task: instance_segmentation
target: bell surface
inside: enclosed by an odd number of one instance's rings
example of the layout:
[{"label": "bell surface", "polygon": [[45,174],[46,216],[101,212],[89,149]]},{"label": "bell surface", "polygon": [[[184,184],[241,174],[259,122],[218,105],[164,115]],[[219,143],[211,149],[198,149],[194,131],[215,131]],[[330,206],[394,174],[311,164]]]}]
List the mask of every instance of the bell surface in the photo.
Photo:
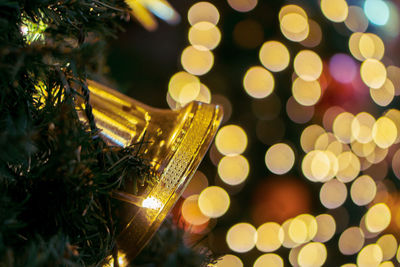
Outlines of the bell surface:
[{"label": "bell surface", "polygon": [[[192,102],[180,110],[166,110],[150,107],[99,83],[92,81],[87,81],[90,92],[90,102],[97,127],[101,130],[100,135],[108,145],[125,147],[143,142],[140,156],[149,162],[157,178],[157,182],[153,185],[149,185],[137,196],[127,187],[125,192],[117,192],[116,197],[123,200],[118,214],[123,225],[126,225],[117,238],[118,249],[125,255],[128,261],[132,260],[143,248],[155,233],[186,187],[205,154],[214,137],[222,119],[223,113],[220,106],[198,102]],[[130,204],[130,200],[141,199],[142,208]],[[86,120],[82,112],[80,112],[81,119]]]}]

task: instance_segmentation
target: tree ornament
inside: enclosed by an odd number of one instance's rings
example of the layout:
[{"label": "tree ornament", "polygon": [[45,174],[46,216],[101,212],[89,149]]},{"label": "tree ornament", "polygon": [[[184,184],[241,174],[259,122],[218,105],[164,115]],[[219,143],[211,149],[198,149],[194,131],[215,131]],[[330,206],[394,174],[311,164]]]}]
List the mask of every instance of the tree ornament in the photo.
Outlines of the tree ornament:
[{"label": "tree ornament", "polygon": [[[125,192],[119,191],[113,192],[113,197],[122,200],[118,213],[122,229],[117,239],[118,250],[129,262],[136,256],[152,237],[187,185],[206,152],[220,124],[223,113],[220,106],[198,102],[192,102],[180,110],[163,110],[147,106],[112,89],[93,81],[88,81],[88,87],[90,91],[90,103],[96,126],[101,130],[100,135],[108,145],[125,147],[141,143],[139,149],[142,157],[148,161],[157,177],[156,183],[139,189],[137,195],[133,185],[125,185]],[[83,102],[77,104],[79,116],[83,120],[88,120],[85,114],[85,106]]]}]

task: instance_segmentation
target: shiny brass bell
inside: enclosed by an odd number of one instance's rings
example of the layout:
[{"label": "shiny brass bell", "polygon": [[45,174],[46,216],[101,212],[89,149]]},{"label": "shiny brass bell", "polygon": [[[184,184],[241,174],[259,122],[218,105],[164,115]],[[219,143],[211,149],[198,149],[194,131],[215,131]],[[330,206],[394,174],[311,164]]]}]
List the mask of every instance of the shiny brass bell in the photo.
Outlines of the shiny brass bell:
[{"label": "shiny brass bell", "polygon": [[[134,195],[133,191],[116,192],[114,197],[123,200],[119,214],[123,214],[120,219],[126,225],[117,238],[118,249],[125,255],[127,260],[131,261],[143,248],[157,230],[184,190],[205,154],[220,124],[223,112],[219,106],[197,102],[192,102],[180,110],[162,110],[147,106],[112,89],[93,81],[88,81],[88,87],[90,91],[90,102],[97,127],[101,130],[100,134],[108,145],[125,147],[142,141],[144,137],[145,144],[142,156],[150,162],[153,170],[159,181],[154,185],[148,185],[144,191],[138,196]],[[85,120],[83,112],[80,112],[81,119]],[[141,208],[134,207],[131,203],[141,206]]]}]

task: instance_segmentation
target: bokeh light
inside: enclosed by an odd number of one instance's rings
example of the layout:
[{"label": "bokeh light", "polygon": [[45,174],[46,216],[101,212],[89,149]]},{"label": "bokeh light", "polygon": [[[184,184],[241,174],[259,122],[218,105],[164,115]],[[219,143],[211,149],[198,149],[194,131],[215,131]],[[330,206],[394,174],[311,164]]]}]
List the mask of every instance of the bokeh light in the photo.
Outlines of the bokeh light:
[{"label": "bokeh light", "polygon": [[368,175],[364,175],[359,177],[352,183],[351,190],[351,197],[353,202],[357,205],[361,206],[369,204],[374,198],[376,194],[377,189],[375,181],[369,176]]},{"label": "bokeh light", "polygon": [[272,252],[280,248],[284,239],[284,232],[282,228],[278,223],[272,222],[268,222],[263,224],[257,229],[257,240],[256,245],[257,249],[263,252]]},{"label": "bokeh light", "polygon": [[279,175],[287,173],[293,167],[295,160],[295,156],[293,150],[289,145],[283,143],[279,143],[270,147],[267,151],[265,157],[265,161],[266,165],[270,171],[274,173]]},{"label": "bokeh light", "polygon": [[393,121],[387,117],[380,117],[375,123],[372,130],[372,135],[373,139],[377,146],[381,148],[387,148],[391,146],[396,140],[398,135],[397,128]]},{"label": "bokeh light", "polygon": [[216,264],[210,266],[219,267],[243,267],[243,264],[240,258],[234,255],[230,254],[226,254],[220,258]]},{"label": "bokeh light", "polygon": [[342,22],[347,18],[348,12],[348,6],[346,1],[344,0],[321,0],[320,5],[321,5],[321,9],[324,15],[330,20],[334,22]]},{"label": "bokeh light", "polygon": [[193,46],[189,46],[183,50],[181,57],[181,63],[184,69],[188,72],[194,75],[203,75],[210,71],[214,63],[214,57],[211,51],[204,49],[199,49]]},{"label": "bokeh light", "polygon": [[324,244],[317,242],[311,242],[302,247],[298,255],[298,262],[300,266],[321,266],[325,263],[327,256],[327,250]]},{"label": "bokeh light", "polygon": [[344,22],[347,27],[347,28],[353,32],[365,32],[367,29],[369,24],[364,12],[363,9],[357,6],[349,6],[348,12],[348,16]]},{"label": "bokeh light", "polygon": [[285,45],[280,42],[276,41],[268,41],[263,44],[259,52],[259,57],[260,61],[263,65],[265,67],[271,71],[278,72],[284,70],[289,65],[290,57],[289,51]]},{"label": "bokeh light", "polygon": [[371,207],[368,211],[365,216],[365,223],[367,230],[373,233],[381,232],[387,228],[391,220],[391,214],[390,210],[386,204],[384,203],[378,203]]},{"label": "bokeh light", "polygon": [[306,81],[300,78],[297,78],[293,83],[292,88],[292,92],[293,96],[298,103],[305,106],[311,106],[316,104],[320,98],[321,96],[321,87],[318,81]]},{"label": "bokeh light", "polygon": [[189,41],[196,49],[201,50],[211,50],[215,48],[219,43],[221,39],[221,34],[219,30],[215,25],[210,22],[205,21],[201,21],[193,25],[189,30],[188,37]]},{"label": "bokeh light", "polygon": [[351,124],[351,129],[354,139],[360,143],[364,144],[368,143],[372,141],[372,129],[375,123],[375,118],[370,114],[366,112],[361,112],[356,115],[353,120]]},{"label": "bokeh light", "polygon": [[320,26],[316,21],[309,19],[308,21],[309,27],[309,31],[308,36],[304,40],[300,42],[303,46],[310,48],[316,47],[317,46],[321,43],[322,39],[322,31]]},{"label": "bokeh light", "polygon": [[309,152],[314,149],[314,144],[318,137],[322,135],[326,131],[322,127],[316,124],[312,124],[314,125],[307,126],[302,132],[300,139],[301,146],[304,152]]},{"label": "bokeh light", "polygon": [[332,128],[334,133],[339,140],[343,143],[348,144],[352,142],[353,138],[351,126],[354,118],[354,115],[348,112],[344,112],[340,114],[334,119],[334,120]]},{"label": "bokeh light", "polygon": [[198,204],[200,209],[203,214],[211,218],[216,218],[221,216],[226,213],[229,207],[230,203],[230,198],[227,192],[223,188],[216,186],[206,187],[199,195]]},{"label": "bokeh light", "polygon": [[189,223],[193,225],[201,225],[209,221],[209,217],[204,215],[200,210],[198,203],[198,201],[199,195],[192,195],[185,199],[182,205],[182,217]]},{"label": "bokeh light", "polygon": [[364,244],[365,240],[364,235],[361,229],[358,227],[353,226],[347,229],[341,233],[338,244],[340,252],[345,255],[352,255],[360,251]]},{"label": "bokeh light", "polygon": [[384,65],[379,61],[375,59],[366,59],[362,64],[360,70],[361,77],[364,83],[368,86],[375,89],[380,88],[384,83],[386,81],[387,75],[386,69]]},{"label": "bokeh light", "polygon": [[317,224],[317,230],[316,234],[313,239],[313,241],[321,242],[323,243],[328,241],[334,236],[336,229],[336,223],[334,219],[331,215],[327,214],[322,214],[315,217]]},{"label": "bokeh light", "polygon": [[338,159],[339,169],[336,175],[338,180],[339,180],[344,183],[350,182],[354,180],[358,175],[360,171],[361,167],[360,161],[358,157],[353,153],[350,151],[345,151],[340,154],[337,158]]},{"label": "bokeh light", "polygon": [[177,73],[172,76],[169,82],[168,88],[168,92],[172,99],[180,103],[186,103],[195,99],[199,95],[200,89],[200,83],[199,79],[195,76],[183,71]]},{"label": "bokeh light", "polygon": [[390,104],[394,98],[395,94],[395,88],[392,82],[387,78],[384,84],[380,88],[376,89],[370,89],[370,95],[373,100],[377,105],[382,106],[386,106]]},{"label": "bokeh light", "polygon": [[332,76],[336,81],[343,83],[351,83],[354,79],[356,75],[357,71],[357,67],[353,59],[349,56],[345,54],[339,53],[340,54],[336,54],[332,57],[331,58],[329,62],[329,69]]},{"label": "bokeh light", "polygon": [[225,155],[237,155],[243,153],[247,146],[247,136],[244,130],[240,127],[236,125],[226,125],[219,130],[216,136],[215,141],[216,146],[219,152]]},{"label": "bokeh light", "polygon": [[226,156],[221,159],[218,165],[218,173],[222,181],[230,185],[237,185],[243,182],[247,177],[249,173],[249,164],[246,158],[241,155],[237,155],[233,156]]},{"label": "bokeh light", "polygon": [[231,250],[239,253],[243,253],[249,251],[254,248],[257,240],[257,232],[255,228],[251,224],[247,223],[239,223],[232,226],[228,231],[226,237],[226,241],[228,245]]},{"label": "bokeh light", "polygon": [[246,12],[250,11],[256,7],[258,0],[227,0],[228,4],[235,10],[241,12]]},{"label": "bokeh light", "polygon": [[297,75],[303,79],[304,80],[309,81],[313,81],[319,78],[322,72],[323,67],[321,57],[320,59],[319,55],[314,52],[310,50],[302,50],[295,56],[294,61],[294,69]]},{"label": "bokeh light", "polygon": [[198,170],[193,176],[182,195],[185,198],[187,198],[192,195],[199,194],[200,194],[200,192],[208,186],[208,180],[206,176],[202,172]]},{"label": "bokeh light", "polygon": [[284,263],[282,259],[279,255],[271,253],[266,254],[259,256],[257,259],[254,263],[253,267],[263,267],[267,266],[272,267],[283,267],[284,265]]},{"label": "bokeh light", "polygon": [[366,0],[364,4],[364,11],[370,22],[379,26],[384,25],[388,22],[390,13],[389,8],[385,1],[379,0]]},{"label": "bokeh light", "polygon": [[369,58],[373,58],[379,60],[383,57],[385,50],[384,44],[381,38],[378,36],[374,34],[370,33],[363,33],[360,38],[359,43],[359,50],[361,54],[365,59]]},{"label": "bokeh light", "polygon": [[362,267],[378,266],[381,262],[383,257],[383,254],[381,248],[376,244],[370,244],[366,246],[360,251],[360,252],[357,257],[357,266]]},{"label": "bokeh light", "polygon": [[299,42],[304,40],[307,38],[309,31],[308,19],[307,15],[304,10],[300,7],[296,5],[288,5],[281,8],[279,13],[280,27],[282,34],[288,39],[295,42]]},{"label": "bokeh light", "polygon": [[379,245],[383,253],[383,258],[382,260],[384,261],[392,259],[396,254],[398,246],[397,240],[396,239],[394,235],[390,234],[385,234],[378,239],[376,243]]},{"label": "bokeh light", "polygon": [[288,116],[293,122],[301,124],[306,123],[311,120],[314,114],[314,106],[304,106],[298,103],[294,98],[295,97],[290,97],[287,102],[286,105],[286,111]]},{"label": "bokeh light", "polygon": [[341,182],[336,179],[332,179],[324,184],[321,188],[320,193],[320,199],[322,204],[326,207],[330,209],[334,209],[340,207],[345,201],[347,197],[347,189],[345,185]]},{"label": "bokeh light", "polygon": [[188,20],[191,25],[194,25],[199,22],[206,21],[214,24],[215,26],[218,22],[220,17],[218,9],[212,4],[208,2],[196,2],[188,11]]},{"label": "bokeh light", "polygon": [[258,66],[254,66],[249,69],[245,74],[243,81],[243,85],[246,92],[251,96],[255,98],[265,98],[273,92],[275,84],[274,78],[272,74],[267,70],[262,67]]}]

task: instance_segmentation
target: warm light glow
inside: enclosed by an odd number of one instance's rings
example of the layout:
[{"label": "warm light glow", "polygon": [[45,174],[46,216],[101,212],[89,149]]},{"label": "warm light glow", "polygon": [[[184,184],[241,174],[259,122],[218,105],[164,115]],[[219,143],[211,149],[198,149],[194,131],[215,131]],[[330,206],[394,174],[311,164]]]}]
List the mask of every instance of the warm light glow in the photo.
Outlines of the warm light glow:
[{"label": "warm light glow", "polygon": [[383,86],[377,89],[370,89],[370,95],[373,100],[377,105],[382,106],[386,106],[390,104],[394,98],[395,94],[395,88],[392,82],[387,78]]},{"label": "warm light glow", "polygon": [[282,246],[288,248],[292,248],[298,246],[298,245],[295,241],[291,239],[291,237],[289,233],[290,226],[292,221],[293,221],[293,218],[291,218],[287,220],[282,224],[282,228],[284,232],[284,238],[282,244]]},{"label": "warm light glow", "polygon": [[348,144],[352,142],[353,140],[352,130],[351,127],[354,117],[355,116],[348,112],[344,112],[340,114],[334,119],[333,126],[333,132],[339,140],[343,143]]},{"label": "warm light glow", "polygon": [[369,33],[363,33],[359,41],[359,49],[361,54],[365,59],[369,58],[373,58],[379,60],[383,57],[385,50],[384,44],[381,38],[375,34]]},{"label": "warm light glow", "polygon": [[280,248],[284,239],[284,232],[281,226],[278,224],[274,222],[267,222],[260,226],[257,230],[257,240],[256,245],[257,249],[263,252],[272,252]]},{"label": "warm light glow", "polygon": [[181,63],[184,69],[188,72],[194,75],[203,75],[210,71],[214,63],[214,57],[211,51],[204,49],[198,49],[193,46],[189,46],[183,50],[181,57]]},{"label": "warm light glow", "polygon": [[201,21],[192,26],[189,30],[188,37],[190,42],[193,46],[199,50],[209,49],[210,50],[214,49],[219,43],[221,39],[221,34],[218,28],[213,24],[209,22],[205,21]]},{"label": "warm light glow", "polygon": [[251,96],[255,98],[265,98],[273,92],[275,83],[273,75],[267,70],[262,67],[258,66],[254,66],[247,70],[243,80],[243,85],[246,92]]},{"label": "warm light glow", "polygon": [[236,155],[240,154],[244,152],[247,146],[247,136],[243,129],[236,125],[226,125],[219,130],[216,136],[215,140],[215,144],[219,152],[225,155]]},{"label": "warm light glow", "polygon": [[235,10],[241,12],[246,12],[250,11],[256,7],[258,0],[227,0],[229,5]]},{"label": "warm light glow", "polygon": [[284,265],[284,263],[282,259],[279,255],[271,253],[262,255],[259,257],[257,259],[254,263],[253,267],[266,267],[264,266],[273,267],[283,267]]},{"label": "warm light glow", "polygon": [[368,20],[365,15],[364,11],[360,7],[356,6],[350,6],[348,11],[348,15],[344,23],[347,27],[347,28],[353,32],[364,32],[367,30],[368,26]]},{"label": "warm light glow", "polygon": [[168,92],[172,99],[179,103],[187,103],[195,99],[199,95],[200,89],[200,80],[195,76],[186,72],[182,71],[177,73],[172,76],[169,82],[168,88]]},{"label": "warm light glow", "polygon": [[211,103],[211,93],[208,87],[205,85],[201,83],[200,89],[200,93],[199,94],[195,100],[198,101],[205,103]]},{"label": "warm light glow", "polygon": [[360,40],[363,35],[364,34],[360,32],[356,32],[352,34],[349,39],[349,49],[354,58],[355,58],[360,61],[363,61],[365,58],[361,55],[359,43],[360,43]]},{"label": "warm light glow", "polygon": [[317,232],[313,240],[318,242],[322,242],[323,243],[328,241],[332,238],[335,233],[336,229],[336,223],[334,219],[331,215],[327,214],[323,214],[316,216],[317,228]]},{"label": "warm light glow", "polygon": [[294,98],[295,97],[290,97],[287,102],[286,105],[286,111],[288,116],[293,122],[301,124],[305,123],[311,120],[314,114],[314,106],[304,106],[299,104]]},{"label": "warm light glow", "polygon": [[363,232],[362,231],[359,227],[351,227],[342,232],[340,236],[338,245],[339,247],[340,252],[345,255],[352,255],[358,252],[363,246],[365,241]]},{"label": "warm light glow", "polygon": [[198,204],[200,209],[203,214],[211,218],[215,218],[220,217],[226,213],[229,207],[230,203],[230,199],[228,194],[223,188],[216,186],[208,187],[201,192],[198,200]]},{"label": "warm light glow", "polygon": [[393,84],[395,88],[395,94],[396,96],[400,95],[400,68],[396,66],[391,65],[387,67],[387,75],[388,79],[390,79]]},{"label": "warm light glow", "polygon": [[290,239],[294,241],[295,243],[300,244],[305,243],[307,239],[308,235],[307,226],[304,221],[299,219],[296,217],[291,221],[289,226],[288,233],[290,237]]},{"label": "warm light glow", "polygon": [[314,124],[305,128],[302,133],[300,139],[301,146],[304,152],[309,152],[314,149],[314,145],[317,138],[325,132],[324,128],[316,124]]},{"label": "warm light glow", "polygon": [[320,25],[315,21],[310,19],[308,20],[309,26],[309,31],[308,35],[305,40],[301,41],[300,43],[304,46],[310,48],[318,46],[321,42],[322,38],[322,31]]},{"label": "warm light glow", "polygon": [[243,264],[241,260],[236,256],[231,254],[227,254],[218,260],[218,261],[215,265],[211,265],[211,266],[218,267],[243,267]]},{"label": "warm light glow", "polygon": [[188,20],[191,25],[194,25],[199,22],[206,21],[214,24],[215,26],[218,22],[220,17],[218,9],[212,4],[208,2],[197,2],[196,4],[192,5],[188,12]]},{"label": "warm light glow", "polygon": [[391,214],[390,210],[386,204],[384,203],[378,203],[371,207],[368,211],[365,216],[365,223],[367,230],[373,233],[381,232],[382,231],[387,228],[391,220]]},{"label": "warm light glow", "polygon": [[372,130],[373,126],[375,123],[375,118],[370,114],[366,112],[361,112],[356,115],[353,120],[351,124],[351,128],[354,139],[361,143],[365,144],[371,142],[372,140]]},{"label": "warm light glow", "polygon": [[368,86],[375,89],[380,88],[384,83],[386,81],[387,75],[386,69],[384,65],[379,61],[375,59],[366,59],[361,65],[360,71],[361,77],[364,83]]},{"label": "warm light glow", "polygon": [[392,259],[396,254],[398,246],[398,244],[396,238],[391,234],[387,234],[382,236],[377,240],[376,244],[377,243],[381,249],[383,253],[383,259],[381,260],[386,261]]},{"label": "warm light glow", "polygon": [[321,0],[321,9],[323,14],[330,20],[334,22],[342,22],[347,18],[348,12],[348,6],[346,1],[344,0]]},{"label": "warm light glow", "polygon": [[387,117],[380,117],[375,123],[372,130],[372,135],[373,139],[377,146],[381,148],[387,148],[391,146],[396,140],[398,136],[397,128],[395,124],[392,120]]},{"label": "warm light glow", "polygon": [[222,181],[230,185],[237,185],[243,182],[247,177],[249,173],[249,164],[246,158],[241,155],[234,156],[226,156],[221,159],[218,165],[218,173]]},{"label": "warm light glow", "polygon": [[292,92],[293,96],[298,103],[305,106],[311,106],[316,104],[320,98],[321,94],[321,88],[319,82],[315,80],[316,81],[306,81],[300,78],[297,78],[293,83],[292,88]]},{"label": "warm light glow", "polygon": [[351,190],[351,197],[353,201],[356,205],[361,206],[369,204],[375,197],[377,190],[377,188],[375,182],[371,177],[367,175],[364,175],[359,177],[352,183]]},{"label": "warm light glow", "polygon": [[263,65],[265,67],[271,71],[276,72],[282,71],[282,70],[286,69],[289,64],[290,59],[290,55],[288,50],[286,46],[280,42],[276,41],[268,41],[263,44],[259,52],[259,57],[260,61]]},{"label": "warm light glow", "polygon": [[370,244],[366,246],[360,251],[360,252],[357,257],[357,266],[360,267],[364,267],[377,266],[381,263],[383,256],[383,254],[381,248],[376,244]]},{"label": "warm light glow", "polygon": [[338,161],[335,155],[330,151],[314,150],[308,153],[307,153],[302,162],[302,170],[305,177],[314,182],[325,182],[333,178],[337,174],[338,168]]},{"label": "warm light glow", "polygon": [[302,247],[298,255],[298,262],[300,266],[321,266],[325,263],[327,256],[327,250],[324,244],[317,242],[311,242]]},{"label": "warm light glow", "polygon": [[306,12],[299,6],[295,5],[287,5],[282,7],[279,13],[280,28],[282,32],[285,37],[292,41],[299,42],[305,40],[307,37],[309,32],[308,19]]},{"label": "warm light glow", "polygon": [[360,171],[361,167],[360,161],[358,157],[350,151],[345,151],[340,154],[337,158],[338,159],[339,169],[336,175],[338,180],[339,180],[344,183],[350,182],[354,180],[358,175]]},{"label": "warm light glow", "polygon": [[150,196],[146,198],[142,201],[142,207],[145,208],[151,209],[158,210],[162,208],[163,204],[158,198],[151,196]]},{"label": "warm light glow", "polygon": [[332,179],[324,184],[321,188],[320,193],[320,199],[322,204],[326,207],[330,209],[334,209],[340,207],[345,201],[347,197],[347,189],[345,185],[341,182],[336,179]]},{"label": "warm light glow", "polygon": [[254,248],[257,240],[257,232],[255,228],[251,224],[245,223],[238,223],[231,227],[228,231],[226,237],[226,241],[228,245],[231,250],[239,253],[243,253],[249,251]]},{"label": "warm light glow", "polygon": [[287,173],[293,166],[295,161],[295,157],[294,153],[292,149],[289,145],[283,143],[279,143],[270,147],[267,151],[265,157],[265,161],[266,165],[270,171],[274,173],[279,175]]},{"label": "warm light glow", "polygon": [[192,195],[199,194],[200,194],[200,192],[208,186],[208,180],[204,173],[198,170],[197,170],[190,181],[182,195],[182,197],[186,198]]},{"label": "warm light glow", "polygon": [[209,221],[209,217],[204,215],[200,210],[199,206],[198,205],[198,201],[199,195],[193,195],[185,199],[182,205],[182,217],[189,223],[193,225],[201,225]]},{"label": "warm light glow", "polygon": [[294,69],[297,75],[301,78],[306,81],[313,81],[319,78],[322,72],[323,67],[321,57],[320,59],[319,55],[314,52],[310,50],[302,50],[295,56],[294,61]]}]

